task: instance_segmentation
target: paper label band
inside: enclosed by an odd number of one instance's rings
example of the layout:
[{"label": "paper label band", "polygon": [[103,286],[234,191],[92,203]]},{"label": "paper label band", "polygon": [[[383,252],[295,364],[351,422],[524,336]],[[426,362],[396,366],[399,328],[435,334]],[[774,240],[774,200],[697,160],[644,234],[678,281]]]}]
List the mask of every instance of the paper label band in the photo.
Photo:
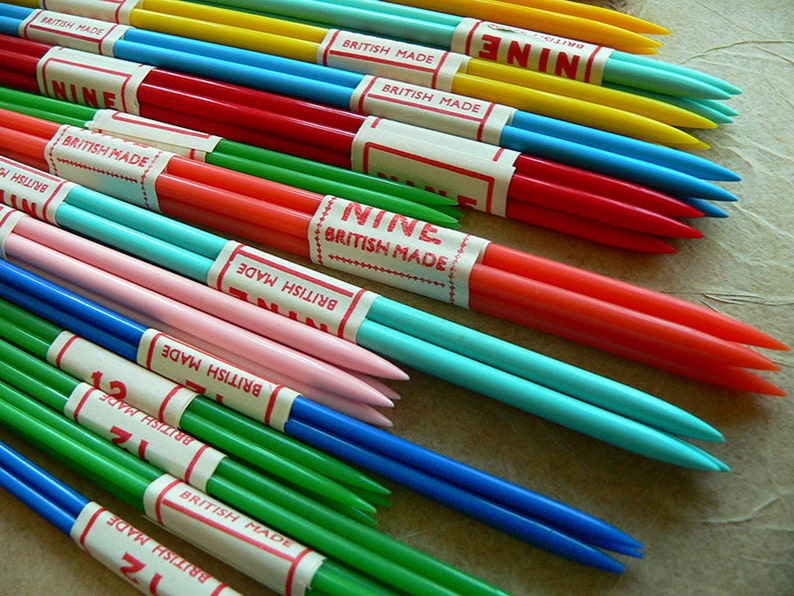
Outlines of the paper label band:
[{"label": "paper label band", "polygon": [[369,116],[361,126],[354,139],[351,152],[352,169],[375,176],[383,177],[426,189],[456,199],[460,205],[501,216],[505,215],[508,189],[515,170],[514,165],[519,153],[497,146],[457,137],[436,131],[419,129],[411,125]]},{"label": "paper label band", "polygon": [[377,116],[488,143],[498,145],[503,128],[512,121],[515,108],[459,95],[444,91],[378,77],[366,76],[351,95],[351,111],[372,116]]},{"label": "paper label band", "polygon": [[129,26],[116,24],[115,22],[105,22],[65,13],[46,10],[37,10],[21,23],[18,31],[19,37],[52,45],[63,46],[94,54],[113,55],[113,45],[129,30]]},{"label": "paper label band", "polygon": [[65,200],[69,192],[75,185],[70,182],[5,157],[0,155],[0,200],[7,205],[57,226],[55,214],[58,208]]},{"label": "paper label band", "polygon": [[0,255],[3,259],[7,259],[5,251],[5,242],[12,232],[15,226],[20,219],[26,216],[25,214],[15,209],[0,204]]},{"label": "paper label band", "polygon": [[452,50],[468,56],[555,75],[594,84],[601,84],[605,67],[611,53],[612,49],[583,42],[501,24],[469,19],[463,19],[453,34]]},{"label": "paper label band", "polygon": [[313,218],[309,240],[312,260],[318,264],[372,279],[396,287],[465,307],[468,303],[468,279],[473,264],[478,260],[485,242],[475,237],[408,217],[334,197],[326,197]]},{"label": "paper label band", "polygon": [[173,154],[169,152],[64,124],[46,145],[45,158],[51,173],[100,192],[151,210],[160,211],[155,187],[157,178],[165,169]]},{"label": "paper label band", "polygon": [[72,333],[64,330],[50,346],[46,357],[50,363],[77,378],[98,388],[110,396],[127,402],[139,409],[174,427],[180,427],[182,415],[197,394],[185,388]]},{"label": "paper label band", "polygon": [[466,64],[469,58],[463,55],[413,44],[356,33],[331,29],[319,47],[317,57],[318,64],[366,74],[376,75],[414,83],[427,87],[450,90],[455,76]]},{"label": "paper label band", "polygon": [[238,243],[230,241],[219,255],[212,267],[207,282],[210,286],[259,306],[322,330],[355,341],[355,336],[377,294],[363,289]]},{"label": "paper label band", "polygon": [[125,401],[109,395],[85,383],[80,383],[69,397],[64,408],[64,414],[77,423],[163,471],[185,480],[193,486],[205,491],[207,482],[215,472],[219,464],[226,455],[173,426],[167,424],[133,406]]},{"label": "paper label band", "polygon": [[87,53],[58,46],[50,49],[39,61],[37,68],[37,77],[40,94],[53,98],[98,108],[109,108],[136,114],[140,111],[137,99],[137,90],[143,80],[153,67],[145,65]]},{"label": "paper label band", "polygon": [[212,152],[216,147],[221,137],[200,132],[153,120],[139,116],[113,110],[98,110],[95,114],[93,120],[85,125],[89,130],[164,150],[173,154],[192,159],[204,161],[206,154]]},{"label": "paper label band", "polygon": [[135,527],[96,503],[90,502],[80,512],[70,532],[71,537],[77,545],[128,583],[145,593],[154,594],[189,594],[193,596],[232,596],[239,594],[209,574],[164,546]]},{"label": "paper label band", "polygon": [[303,596],[324,559],[321,555],[213,498],[166,474],[148,486],[144,495],[145,513],[156,522],[283,595]]},{"label": "paper label band", "polygon": [[129,17],[132,10],[138,6],[141,0],[39,0],[39,6],[56,12],[76,14],[95,19],[116,23],[129,23]]},{"label": "paper label band", "polygon": [[149,328],[144,334],[139,346],[138,361],[140,365],[177,382],[196,392],[213,398],[218,402],[283,431],[293,403],[298,394],[293,390],[269,381],[158,331]]}]

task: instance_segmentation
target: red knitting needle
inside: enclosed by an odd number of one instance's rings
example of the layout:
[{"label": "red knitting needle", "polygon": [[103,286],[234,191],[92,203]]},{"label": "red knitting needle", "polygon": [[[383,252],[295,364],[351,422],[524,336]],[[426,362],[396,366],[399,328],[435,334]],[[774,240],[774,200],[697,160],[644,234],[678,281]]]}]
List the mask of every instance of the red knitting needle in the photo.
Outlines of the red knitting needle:
[{"label": "red knitting needle", "polygon": [[[631,349],[625,345],[619,355],[641,363],[685,377],[735,390],[783,397],[786,393],[781,388],[751,372],[741,368],[710,363],[706,366],[692,364],[664,358],[660,354]],[[593,344],[591,336],[574,327],[563,325],[510,304],[506,304],[497,298],[482,296],[477,298],[477,310],[482,313],[509,320],[586,345],[614,353],[611,349]]]}]

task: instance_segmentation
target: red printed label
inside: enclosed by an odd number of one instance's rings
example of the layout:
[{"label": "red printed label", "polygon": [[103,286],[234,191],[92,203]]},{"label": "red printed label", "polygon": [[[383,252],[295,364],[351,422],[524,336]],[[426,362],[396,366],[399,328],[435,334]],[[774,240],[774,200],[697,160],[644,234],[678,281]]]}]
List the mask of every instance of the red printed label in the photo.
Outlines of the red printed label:
[{"label": "red printed label", "polygon": [[484,247],[484,240],[401,215],[333,197],[326,197],[312,221],[311,238],[312,259],[319,264],[366,277],[397,287],[462,306],[468,306],[468,280],[470,271]]},{"label": "red printed label", "polygon": [[351,110],[368,115],[381,117],[488,143],[498,145],[502,130],[512,119],[515,109],[497,104],[444,91],[378,77],[366,76],[355,90],[351,98]]},{"label": "red printed label", "polygon": [[97,191],[158,212],[159,204],[155,187],[157,178],[165,169],[173,154],[162,150],[78,128],[64,124],[48,143],[45,156],[50,172]]},{"label": "red printed label", "polygon": [[90,502],[81,511],[70,532],[72,539],[84,550],[128,583],[146,594],[179,596],[187,594],[194,596],[234,596],[238,593],[216,579],[208,573],[167,548],[132,525],[96,503]]},{"label": "red printed label", "polygon": [[317,56],[318,63],[346,70],[406,81],[433,88],[450,90],[455,74],[461,70],[468,61],[468,57],[450,52],[402,42],[360,34],[332,29],[320,45]]},{"label": "red printed label", "polygon": [[124,401],[108,395],[82,382],[73,391],[64,408],[64,413],[80,425],[109,440],[118,446],[165,472],[172,474],[203,490],[225,455],[175,427],[165,423]]},{"label": "red printed label", "polygon": [[230,242],[219,255],[210,272],[207,284],[224,292],[327,332],[353,340],[358,329],[377,294],[363,289],[238,243]]},{"label": "red printed label", "polygon": [[62,204],[69,192],[75,185],[62,179],[12,160],[0,155],[0,201],[9,206],[13,207],[57,226],[55,215],[58,207]]},{"label": "red printed label", "polygon": [[322,556],[290,538],[231,508],[227,505],[169,476],[165,475],[148,486],[144,496],[144,505],[147,516],[158,523],[250,576],[282,594],[302,596],[310,585],[314,575],[325,560]]},{"label": "red printed label", "polygon": [[454,198],[462,205],[501,216],[505,215],[508,188],[515,170],[514,163],[519,154],[511,150],[430,130],[417,130],[414,126],[370,116],[361,126],[354,139],[351,156],[352,169],[373,175],[398,181]]},{"label": "red printed label", "polygon": [[198,393],[206,395],[231,408],[279,429],[286,423],[293,401],[298,394],[292,390],[267,380],[167,335],[150,329],[145,332],[139,346],[138,361],[142,366],[188,387]]},{"label": "red printed label", "polygon": [[140,5],[140,0],[39,0],[40,7],[61,13],[68,13],[115,23],[129,23],[129,16],[132,10]]},{"label": "red printed label", "polygon": [[53,47],[40,59],[37,68],[37,76],[40,93],[53,98],[98,108],[109,108],[137,114],[139,110],[137,98],[137,90],[143,79],[154,67],[104,56],[94,55],[63,47]]},{"label": "red printed label", "polygon": [[606,63],[612,51],[610,48],[500,24],[470,19],[464,19],[455,30],[452,47],[454,51],[473,57],[595,84],[601,84]]},{"label": "red printed label", "polygon": [[95,20],[69,14],[44,10],[36,10],[18,27],[20,37],[48,44],[67,47],[82,51],[112,56],[114,43],[123,36],[129,30],[129,26]]},{"label": "red printed label", "polygon": [[100,389],[114,398],[124,401],[141,410],[174,427],[179,427],[182,415],[197,394],[120,356],[65,330],[57,337],[48,350],[47,357],[50,363],[75,377]]}]

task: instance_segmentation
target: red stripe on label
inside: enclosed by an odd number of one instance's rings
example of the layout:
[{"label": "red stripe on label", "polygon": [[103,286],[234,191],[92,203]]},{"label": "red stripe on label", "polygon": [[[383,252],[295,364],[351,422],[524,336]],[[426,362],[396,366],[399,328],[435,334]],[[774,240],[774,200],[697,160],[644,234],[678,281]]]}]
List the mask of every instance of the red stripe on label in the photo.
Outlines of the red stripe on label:
[{"label": "red stripe on label", "polygon": [[78,336],[74,335],[67,341],[59,352],[56,356],[55,361],[55,365],[60,369],[62,360],[65,356],[67,351],[73,344],[75,342],[80,339]]},{"label": "red stripe on label", "polygon": [[294,584],[297,568],[304,557],[308,555],[312,552],[310,549],[305,549],[295,560],[289,571],[287,579],[286,592],[286,596],[291,596],[293,592],[294,588]]},{"label": "red stripe on label", "polygon": [[79,538],[79,542],[83,549],[89,552],[85,545],[85,543],[96,521],[107,509],[100,507],[91,517],[85,528]]}]

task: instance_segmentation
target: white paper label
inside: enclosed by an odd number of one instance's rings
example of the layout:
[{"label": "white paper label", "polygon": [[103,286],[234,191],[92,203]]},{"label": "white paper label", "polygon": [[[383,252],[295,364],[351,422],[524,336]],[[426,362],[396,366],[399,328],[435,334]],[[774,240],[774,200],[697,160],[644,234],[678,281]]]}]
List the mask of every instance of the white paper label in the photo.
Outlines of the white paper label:
[{"label": "white paper label", "polygon": [[464,55],[408,43],[356,33],[331,29],[328,33],[318,49],[317,59],[319,64],[365,74],[376,75],[414,83],[428,87],[447,90],[451,90],[454,77],[466,64],[469,58]]},{"label": "white paper label", "polygon": [[324,557],[290,538],[231,508],[227,505],[171,477],[165,475],[148,486],[144,496],[144,506],[147,515],[159,524],[280,593],[286,595],[303,596],[310,585],[314,575],[324,561]]},{"label": "white paper label", "polygon": [[72,527],[70,534],[75,543],[117,575],[143,593],[173,596],[232,596],[239,594],[198,567],[156,541],[132,525],[96,503],[90,502],[83,508]]},{"label": "white paper label", "polygon": [[311,257],[315,263],[372,279],[397,287],[464,307],[468,306],[468,281],[471,269],[479,258],[486,244],[482,239],[401,215],[334,197],[326,197],[312,220],[310,239]]},{"label": "white paper label", "polygon": [[151,210],[160,211],[156,188],[157,177],[165,170],[173,154],[169,152],[64,124],[47,144],[45,156],[50,172],[94,190]]},{"label": "white paper label", "polygon": [[76,335],[64,330],[48,349],[47,358],[50,363],[75,377],[100,389],[110,396],[127,402],[139,409],[174,427],[180,427],[182,415],[196,395],[196,393]]},{"label": "white paper label", "polygon": [[210,286],[264,308],[322,330],[355,341],[355,336],[377,294],[268,254],[248,246],[230,241],[219,255],[212,267],[207,282]]},{"label": "white paper label", "polygon": [[0,204],[0,255],[3,259],[7,258],[5,250],[5,243],[19,220],[25,216],[25,214],[15,209]]},{"label": "white paper label", "polygon": [[106,55],[113,55],[113,47],[116,41],[122,38],[129,29],[126,25],[100,21],[70,14],[46,10],[36,10],[20,24],[19,31],[20,37],[52,45],[63,46],[90,53]]},{"label": "white paper label", "polygon": [[222,453],[179,429],[170,425],[122,400],[108,395],[86,383],[80,383],[71,394],[64,408],[64,414],[79,424],[161,470],[182,479],[201,490],[206,490],[206,484],[215,472],[219,464],[226,456]]},{"label": "white paper label", "polygon": [[69,192],[75,185],[70,182],[2,156],[0,156],[0,202],[57,226],[55,214],[58,208],[64,201]]},{"label": "white paper label", "polygon": [[129,16],[132,10],[138,6],[141,0],[39,0],[39,6],[57,12],[68,13],[115,23],[129,23]]},{"label": "white paper label", "polygon": [[158,148],[183,157],[204,161],[206,154],[212,152],[220,141],[221,137],[188,129],[138,116],[112,110],[98,110],[95,114],[93,120],[85,125],[89,130],[149,146]]},{"label": "white paper label", "polygon": [[492,144],[498,146],[503,128],[511,122],[516,110],[514,108],[444,91],[378,77],[366,76],[351,95],[351,111],[372,116],[377,116]]},{"label": "white paper label", "polygon": [[351,168],[364,173],[398,181],[456,199],[460,205],[501,216],[505,214],[509,186],[515,171],[514,165],[519,153],[511,150],[435,131],[417,128],[408,124],[369,116],[361,126],[354,139],[351,152]]},{"label": "white paper label", "polygon": [[151,66],[83,52],[60,46],[50,49],[39,61],[37,68],[37,77],[40,93],[53,98],[97,108],[109,108],[136,114],[140,111],[137,99],[137,90],[143,80],[153,67]]},{"label": "white paper label", "polygon": [[590,83],[601,84],[604,70],[612,49],[583,42],[501,24],[469,19],[463,19],[454,32],[452,50],[475,58],[492,61]]},{"label": "white paper label", "polygon": [[213,398],[220,403],[283,431],[294,400],[298,395],[295,391],[267,380],[156,330],[148,329],[141,340],[138,352],[138,361],[140,365],[177,382],[196,392]]}]

